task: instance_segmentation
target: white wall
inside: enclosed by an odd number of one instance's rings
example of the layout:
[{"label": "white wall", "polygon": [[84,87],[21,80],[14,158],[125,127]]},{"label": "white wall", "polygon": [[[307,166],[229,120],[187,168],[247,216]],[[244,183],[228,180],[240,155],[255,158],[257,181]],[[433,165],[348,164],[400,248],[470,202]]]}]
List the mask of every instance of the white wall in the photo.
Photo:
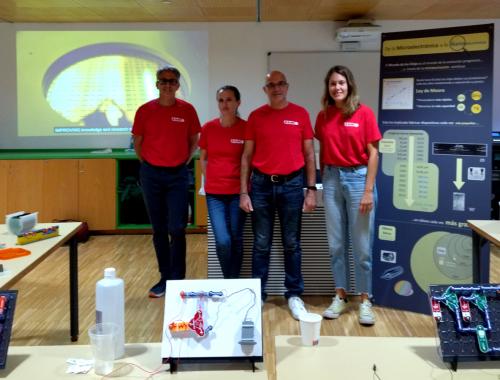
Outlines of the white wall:
[{"label": "white wall", "polygon": [[[206,30],[209,34],[209,92],[206,96],[207,101],[213,104],[211,115],[216,117],[215,90],[222,85],[230,83],[236,85],[242,93],[242,105],[240,111],[245,118],[252,109],[265,102],[265,98],[261,88],[267,68],[267,53],[271,51],[315,51],[338,50],[339,46],[334,39],[334,29],[342,25],[332,22],[248,22],[244,23],[174,23],[126,24],[8,24],[0,23],[0,112],[0,148],[25,148],[32,147],[45,148],[58,147],[44,141],[42,146],[33,146],[33,140],[28,143],[14,139],[16,131],[16,93],[15,34],[16,30],[101,30]],[[383,28],[383,32],[387,32],[491,23],[495,23],[496,29],[500,28],[500,20],[456,20],[408,21],[376,21]],[[495,40],[495,73],[500,72],[499,43]],[[500,98],[500,80],[496,79],[494,97],[495,104]],[[105,139],[101,137],[93,142],[93,147],[107,147]],[[500,130],[500,111],[494,115],[494,130]],[[127,139],[124,138],[122,147],[127,145]]]}]

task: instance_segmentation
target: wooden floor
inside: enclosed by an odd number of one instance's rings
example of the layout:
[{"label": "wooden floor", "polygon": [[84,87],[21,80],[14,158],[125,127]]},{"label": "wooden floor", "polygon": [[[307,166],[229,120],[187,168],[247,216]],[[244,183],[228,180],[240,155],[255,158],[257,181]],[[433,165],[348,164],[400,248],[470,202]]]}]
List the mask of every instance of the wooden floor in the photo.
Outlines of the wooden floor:
[{"label": "wooden floor", "polygon": [[[89,241],[79,247],[79,301],[80,339],[76,344],[88,344],[87,328],[95,321],[95,284],[102,276],[104,267],[114,266],[119,276],[124,279],[126,288],[126,342],[161,342],[163,318],[164,299],[151,299],[147,297],[148,290],[159,278],[150,235],[92,236]],[[56,345],[71,344],[69,337],[69,278],[67,248],[60,248],[14,286],[19,292],[11,341],[11,345]],[[374,307],[378,321],[374,327],[360,327],[355,309],[337,320],[323,321],[320,335],[357,336],[405,336],[428,337],[435,336],[435,327],[431,316],[379,307]],[[265,365],[271,379],[275,379],[274,363],[275,359],[273,339],[277,335],[299,335],[299,325],[290,315],[283,297],[270,297],[263,310]],[[207,278],[206,235],[188,235],[188,252],[187,279]],[[321,313],[331,302],[331,298],[322,296],[303,297],[309,311]],[[499,251],[491,257],[491,282],[500,281]]]}]

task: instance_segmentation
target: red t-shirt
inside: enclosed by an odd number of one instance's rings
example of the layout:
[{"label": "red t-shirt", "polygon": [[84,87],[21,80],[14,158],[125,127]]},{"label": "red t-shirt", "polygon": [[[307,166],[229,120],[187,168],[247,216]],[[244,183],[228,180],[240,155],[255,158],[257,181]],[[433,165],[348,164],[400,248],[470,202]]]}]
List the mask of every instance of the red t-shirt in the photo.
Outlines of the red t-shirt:
[{"label": "red t-shirt", "polygon": [[275,174],[282,175],[286,175],[301,168],[305,165],[303,146],[304,140],[312,139],[314,136],[308,112],[304,108],[290,102],[285,108],[277,110],[272,108],[268,105],[264,105],[252,112],[249,117],[245,135],[245,140],[249,140],[254,141],[254,152],[252,160],[252,166],[262,172],[270,175]]},{"label": "red t-shirt", "polygon": [[189,157],[189,143],[190,137],[200,132],[201,126],[196,111],[192,105],[180,99],[176,99],[176,103],[171,106],[163,106],[158,103],[158,98],[144,104],[138,109],[136,113],[132,130],[132,134],[144,137],[143,138],[141,154],[143,159],[154,166],[173,167],[178,166],[187,161]]},{"label": "red t-shirt", "polygon": [[320,111],[317,117],[315,127],[315,137],[320,141],[322,146],[321,153],[321,162],[325,165],[331,165],[343,167],[349,167],[363,165],[367,165],[368,161],[368,156],[367,145],[380,140],[381,136],[374,113],[368,106],[362,104],[355,112],[352,116],[346,119],[342,114],[341,110],[334,106],[327,107],[326,119],[324,111]]},{"label": "red t-shirt", "polygon": [[246,121],[238,118],[236,123],[230,127],[223,127],[218,119],[211,120],[203,126],[199,143],[200,148],[207,150],[207,162],[206,175],[204,188],[207,194],[238,194],[240,190],[240,179],[241,157],[244,145],[244,137]]}]

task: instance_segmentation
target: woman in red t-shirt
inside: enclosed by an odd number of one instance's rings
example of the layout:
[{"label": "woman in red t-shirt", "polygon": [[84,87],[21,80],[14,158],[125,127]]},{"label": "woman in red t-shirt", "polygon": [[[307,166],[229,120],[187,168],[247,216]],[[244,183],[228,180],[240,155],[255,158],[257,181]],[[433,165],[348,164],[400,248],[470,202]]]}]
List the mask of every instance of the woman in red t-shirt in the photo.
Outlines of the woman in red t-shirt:
[{"label": "woman in red t-shirt", "polygon": [[217,254],[224,278],[239,278],[242,260],[243,248],[242,238],[245,213],[239,208],[240,176],[241,157],[244,145],[244,133],[246,122],[238,116],[238,108],[240,104],[240,92],[235,86],[223,86],[217,91],[216,96],[220,113],[220,117],[210,121],[203,126],[199,143],[201,169],[205,180],[204,187],[211,226],[214,234]]},{"label": "woman in red t-shirt", "polygon": [[320,157],[327,231],[333,276],[336,286],[336,294],[331,305],[324,311],[323,316],[332,319],[337,318],[346,308],[347,297],[346,290],[349,283],[349,237],[352,244],[352,254],[354,261],[356,291],[361,292],[361,301],[359,309],[359,323],[369,325],[374,324],[375,319],[370,301],[372,286],[372,248],[374,229],[374,217],[377,200],[375,181],[378,165],[378,142],[381,136],[373,111],[368,107],[360,103],[353,75],[346,66],[334,66],[328,72],[324,80],[325,88],[322,100],[323,108],[316,118],[315,135],[320,143]]}]

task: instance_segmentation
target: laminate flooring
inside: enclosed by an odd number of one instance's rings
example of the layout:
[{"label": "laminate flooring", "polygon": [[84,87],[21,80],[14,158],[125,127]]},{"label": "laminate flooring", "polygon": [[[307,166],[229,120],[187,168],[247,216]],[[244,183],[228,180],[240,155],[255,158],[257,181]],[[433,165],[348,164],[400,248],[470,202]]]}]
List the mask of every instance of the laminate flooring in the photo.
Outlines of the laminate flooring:
[{"label": "laminate flooring", "polygon": [[[95,283],[102,278],[104,268],[111,266],[116,268],[118,276],[124,279],[126,290],[126,342],[160,342],[162,334],[164,299],[152,299],[147,297],[148,289],[159,280],[155,256],[150,235],[102,235],[91,237],[88,242],[79,246],[79,310],[80,340],[71,344],[69,337],[69,268],[67,246],[59,249],[13,286],[19,292],[11,341],[11,345],[46,345],[89,344],[87,329],[95,321]],[[348,336],[423,337],[435,337],[435,326],[431,316],[375,306],[376,324],[371,327],[360,326],[357,320],[357,311],[353,308],[336,320],[323,320],[320,335]],[[299,323],[290,316],[284,297],[270,297],[263,308],[264,362],[270,379],[275,379],[275,368],[274,335],[299,335]],[[187,279],[204,279],[207,275],[207,243],[205,234],[188,234]],[[304,300],[309,311],[321,313],[331,302],[331,297],[319,296],[305,296]],[[491,282],[500,281],[499,251],[492,247],[491,264]]]}]

